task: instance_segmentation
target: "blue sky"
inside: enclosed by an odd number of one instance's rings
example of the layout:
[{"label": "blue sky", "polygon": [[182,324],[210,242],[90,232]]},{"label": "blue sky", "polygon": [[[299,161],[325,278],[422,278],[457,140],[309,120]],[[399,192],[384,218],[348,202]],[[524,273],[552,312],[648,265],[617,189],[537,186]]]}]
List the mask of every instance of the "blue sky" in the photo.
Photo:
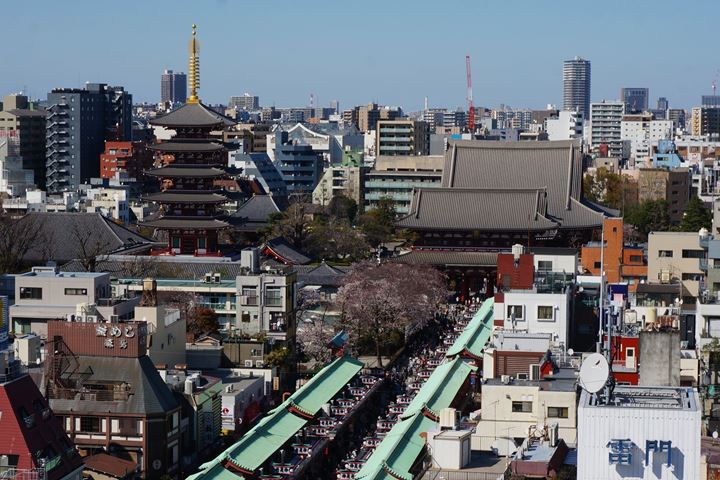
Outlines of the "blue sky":
[{"label": "blue sky", "polygon": [[427,95],[431,106],[455,107],[465,104],[465,54],[472,56],[475,105],[543,108],[548,103],[561,104],[562,61],[579,55],[592,61],[592,100],[616,99],[621,86],[649,87],[652,105],[658,96],[668,96],[672,108],[697,106],[701,94],[711,94],[711,83],[720,73],[720,49],[715,35],[718,1],[614,0],[506,0],[490,1],[363,0],[255,0],[29,0],[25,2],[7,0],[3,2],[3,35],[6,47],[0,65],[0,94],[25,90],[33,97],[43,97],[50,88],[79,86],[88,80],[126,86],[138,101],[158,101],[160,74],[164,68],[187,71],[187,46],[192,22],[197,23],[201,49],[201,97],[205,103],[227,102],[229,96],[247,91],[260,96],[261,105],[294,106],[307,105],[312,91],[319,106],[339,98],[342,108],[373,101],[417,111]]}]

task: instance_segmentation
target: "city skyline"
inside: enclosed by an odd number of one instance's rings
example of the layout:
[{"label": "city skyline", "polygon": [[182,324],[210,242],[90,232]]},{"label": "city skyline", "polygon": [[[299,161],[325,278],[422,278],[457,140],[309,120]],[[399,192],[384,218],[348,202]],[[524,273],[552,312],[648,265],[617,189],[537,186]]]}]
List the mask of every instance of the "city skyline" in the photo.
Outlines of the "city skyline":
[{"label": "city skyline", "polygon": [[[517,108],[543,108],[550,103],[562,106],[562,62],[580,55],[593,63],[592,101],[616,99],[622,86],[649,87],[651,106],[659,96],[668,97],[671,107],[689,108],[700,104],[700,96],[710,94],[712,81],[718,77],[718,66],[712,66],[709,36],[712,29],[710,17],[702,14],[709,2],[697,2],[668,17],[672,2],[635,3],[605,2],[601,5],[578,5],[569,1],[555,2],[553,13],[539,5],[513,1],[493,5],[458,2],[452,8],[428,2],[397,2],[385,4],[372,0],[361,5],[341,5],[324,0],[303,4],[287,3],[281,8],[251,10],[239,0],[217,0],[198,7],[194,2],[159,0],[154,10],[139,9],[140,1],[127,2],[125,10],[113,12],[112,22],[86,0],[66,4],[39,0],[31,12],[14,3],[5,7],[9,17],[16,19],[6,26],[8,38],[27,35],[29,25],[60,17],[66,27],[59,32],[33,28],[33,38],[19,43],[5,57],[6,74],[0,80],[0,89],[5,93],[21,91],[41,100],[54,87],[81,87],[86,81],[125,86],[138,102],[157,102],[160,98],[158,78],[164,69],[187,71],[186,39],[192,23],[198,23],[203,75],[201,98],[208,103],[227,103],[230,96],[249,92],[260,97],[261,105],[300,106],[309,104],[309,95],[314,92],[316,105],[328,105],[331,100],[339,100],[342,108],[374,101],[419,111],[427,95],[431,107],[465,107],[464,54],[472,57],[475,104],[494,108],[502,103]],[[633,42],[633,31],[639,35],[665,24],[670,17],[681,28],[693,20],[693,50],[680,43]],[[399,47],[413,34],[418,38],[398,54],[397,48],[384,48],[388,43]],[[476,36],[468,35],[474,21],[478,27]],[[396,18],[407,18],[407,24],[397,25]],[[515,32],[510,40],[507,34],[509,26]],[[357,35],[359,29],[367,29],[367,34]]]}]

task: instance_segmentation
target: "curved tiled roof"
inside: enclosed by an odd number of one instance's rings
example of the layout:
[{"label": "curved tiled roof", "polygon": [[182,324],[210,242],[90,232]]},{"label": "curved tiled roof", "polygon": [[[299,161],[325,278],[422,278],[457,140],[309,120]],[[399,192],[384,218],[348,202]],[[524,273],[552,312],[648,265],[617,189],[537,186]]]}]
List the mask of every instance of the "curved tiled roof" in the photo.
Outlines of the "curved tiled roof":
[{"label": "curved tiled roof", "polygon": [[544,231],[556,229],[560,225],[546,217],[547,192],[543,188],[531,189],[497,188],[478,189],[464,188],[430,188],[428,189],[414,189],[409,214],[396,222],[397,227],[446,230],[461,230]]},{"label": "curved tiled roof", "polygon": [[170,128],[177,127],[222,127],[234,125],[236,122],[214,111],[201,103],[187,103],[164,115],[152,119],[149,123],[152,125],[162,126]]},{"label": "curved tiled roof", "polygon": [[456,250],[441,250],[419,249],[393,258],[392,257],[391,261],[402,263],[426,265],[447,266],[497,266],[497,252],[468,251]]},{"label": "curved tiled roof", "polygon": [[152,245],[152,241],[97,213],[36,212],[31,212],[22,217],[19,222],[34,222],[33,228],[38,228],[38,238],[43,239],[32,247],[22,258],[27,262],[45,262],[50,259],[60,263],[83,257],[82,247],[81,243],[85,242],[85,247],[100,255],[108,254],[121,251],[128,248],[143,245]]},{"label": "curved tiled roof", "polygon": [[211,178],[215,178],[224,176],[227,173],[221,169],[208,166],[206,167],[191,166],[187,167],[173,166],[168,166],[145,171],[145,174],[151,176],[172,178],[173,177],[188,177]]},{"label": "curved tiled roof", "polygon": [[443,188],[490,189],[544,189],[547,193],[547,218],[560,224],[560,228],[574,228],[599,227],[602,222],[602,215],[581,203],[582,176],[582,155],[579,143],[574,141],[504,142],[492,141],[474,141],[458,140],[451,142],[451,146],[446,155],[442,183]]},{"label": "curved tiled roof", "polygon": [[208,152],[225,150],[225,146],[223,144],[211,141],[185,141],[171,140],[165,142],[149,145],[148,148],[159,151],[166,152]]},{"label": "curved tiled roof", "polygon": [[170,203],[210,204],[223,203],[227,201],[227,197],[216,193],[212,193],[202,192],[192,193],[176,191],[167,191],[148,195],[143,197],[144,200],[153,202]]},{"label": "curved tiled roof", "polygon": [[161,229],[198,229],[217,230],[229,227],[229,224],[223,221],[209,217],[163,217],[147,222],[142,222],[140,225],[145,227]]}]

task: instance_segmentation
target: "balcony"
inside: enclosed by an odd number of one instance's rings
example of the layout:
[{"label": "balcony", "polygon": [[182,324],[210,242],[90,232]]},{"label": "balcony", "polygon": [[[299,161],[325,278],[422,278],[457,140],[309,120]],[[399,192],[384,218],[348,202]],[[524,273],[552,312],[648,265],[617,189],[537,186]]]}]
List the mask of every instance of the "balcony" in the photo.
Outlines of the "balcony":
[{"label": "balcony", "polygon": [[211,309],[217,311],[227,312],[230,311],[236,311],[237,304],[234,302],[200,302],[200,306]]}]

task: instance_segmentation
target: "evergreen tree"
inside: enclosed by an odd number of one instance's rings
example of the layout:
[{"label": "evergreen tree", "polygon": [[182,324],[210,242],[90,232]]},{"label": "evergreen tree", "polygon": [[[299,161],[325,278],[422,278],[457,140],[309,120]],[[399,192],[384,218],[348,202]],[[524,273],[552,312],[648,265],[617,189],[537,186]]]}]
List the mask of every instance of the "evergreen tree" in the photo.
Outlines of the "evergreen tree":
[{"label": "evergreen tree", "polygon": [[688,232],[697,232],[703,228],[710,230],[712,226],[712,213],[710,209],[706,207],[703,201],[698,196],[693,195],[686,205],[681,222],[678,228],[679,231]]}]

